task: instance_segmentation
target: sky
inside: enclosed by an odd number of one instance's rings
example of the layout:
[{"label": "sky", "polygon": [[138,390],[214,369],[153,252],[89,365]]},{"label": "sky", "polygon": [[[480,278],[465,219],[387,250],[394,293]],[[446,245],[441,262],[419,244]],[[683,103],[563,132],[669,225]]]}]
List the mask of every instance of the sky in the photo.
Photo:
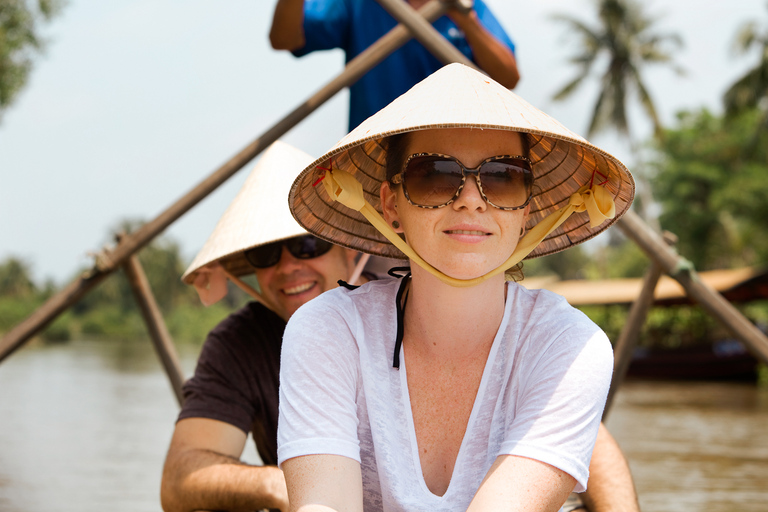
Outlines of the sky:
[{"label": "sky", "polygon": [[[110,242],[110,232],[124,219],[151,220],[321,87],[343,68],[343,55],[338,51],[315,53],[300,59],[271,49],[267,37],[275,0],[183,0],[69,0],[62,14],[43,31],[49,45],[44,55],[38,58],[28,86],[0,121],[0,262],[13,255],[27,261],[37,282],[49,279],[63,285],[92,262],[89,255]],[[682,76],[664,67],[646,69],[645,78],[664,124],[673,124],[677,111],[705,107],[719,113],[723,91],[756,61],[756,55],[739,56],[732,50],[735,33],[746,21],[768,26],[768,11],[763,0],[719,2],[647,0],[643,5],[648,13],[658,18],[657,31],[680,34],[684,42],[675,61],[687,71]],[[577,42],[551,17],[555,13],[573,15],[591,24],[595,18],[592,0],[485,0],[515,41],[522,80],[514,92],[584,136],[597,91],[594,80],[565,103],[552,102],[552,94],[576,73],[567,61]],[[252,162],[163,233],[179,243],[188,262],[200,249],[247,176]],[[345,90],[282,138],[316,157],[324,153],[346,133],[347,97]],[[610,133],[591,140],[632,166],[627,145]],[[640,140],[651,133],[639,110],[630,111],[632,128]]]}]

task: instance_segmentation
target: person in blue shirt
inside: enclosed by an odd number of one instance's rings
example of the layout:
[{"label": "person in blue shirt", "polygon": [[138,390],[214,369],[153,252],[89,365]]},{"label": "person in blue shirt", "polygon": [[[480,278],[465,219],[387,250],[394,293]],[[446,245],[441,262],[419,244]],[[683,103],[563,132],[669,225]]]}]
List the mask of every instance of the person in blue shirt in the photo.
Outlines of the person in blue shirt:
[{"label": "person in blue shirt", "polygon": [[[295,56],[300,57],[314,51],[338,48],[344,50],[347,62],[354,58],[397,25],[397,21],[375,0],[277,0],[270,35],[271,44],[275,49],[291,51]],[[475,0],[472,8],[466,11],[453,8],[444,16],[435,21],[434,27],[489,76],[506,87],[514,88],[520,77],[516,62],[514,44],[488,7],[480,0]],[[349,130],[353,128],[442,66],[441,62],[416,40],[411,40],[390,55],[350,87]],[[418,9],[429,0],[407,0],[411,7]]]}]

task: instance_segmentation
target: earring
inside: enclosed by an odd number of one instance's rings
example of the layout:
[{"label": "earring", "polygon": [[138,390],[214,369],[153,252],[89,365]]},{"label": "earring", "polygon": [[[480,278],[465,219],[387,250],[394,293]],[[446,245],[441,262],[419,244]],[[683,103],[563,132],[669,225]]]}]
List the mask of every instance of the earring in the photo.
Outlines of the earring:
[{"label": "earring", "polygon": [[400,223],[396,220],[392,222],[392,224],[393,228],[398,229],[400,227]]},{"label": "earring", "polygon": [[522,237],[524,233],[525,230],[524,227],[521,227],[520,233],[520,237]]}]

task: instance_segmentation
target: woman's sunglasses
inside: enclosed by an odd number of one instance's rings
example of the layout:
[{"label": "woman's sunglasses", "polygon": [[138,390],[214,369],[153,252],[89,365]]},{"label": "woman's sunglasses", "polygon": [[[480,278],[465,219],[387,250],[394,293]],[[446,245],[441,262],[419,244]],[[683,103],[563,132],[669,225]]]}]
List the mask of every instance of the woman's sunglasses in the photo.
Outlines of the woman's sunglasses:
[{"label": "woman's sunglasses", "polygon": [[389,179],[392,184],[403,184],[403,190],[406,198],[412,205],[424,208],[440,208],[448,205],[458,198],[466,181],[467,175],[474,175],[481,196],[491,205],[502,210],[515,210],[523,208],[528,204],[532,196],[533,175],[530,160],[522,156],[496,156],[488,158],[475,168],[468,168],[454,157],[438,154],[423,153],[411,155],[407,160],[402,171]]},{"label": "woman's sunglasses", "polygon": [[280,260],[282,253],[282,248],[285,247],[292,256],[299,259],[309,259],[316,258],[325,254],[333,247],[333,244],[324,240],[317,238],[311,235],[305,235],[275,242],[250,249],[244,252],[245,259],[255,268],[267,268],[276,265]]}]

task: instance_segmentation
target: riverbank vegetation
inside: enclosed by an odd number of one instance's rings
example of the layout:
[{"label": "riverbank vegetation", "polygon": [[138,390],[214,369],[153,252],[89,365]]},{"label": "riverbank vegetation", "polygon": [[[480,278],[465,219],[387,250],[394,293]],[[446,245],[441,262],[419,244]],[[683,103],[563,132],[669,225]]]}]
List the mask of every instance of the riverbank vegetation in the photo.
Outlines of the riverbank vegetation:
[{"label": "riverbank vegetation", "polygon": [[[223,301],[206,308],[200,302],[193,288],[181,282],[180,277],[186,267],[178,244],[166,238],[160,238],[139,253],[139,258],[170,333],[176,341],[202,343],[207,332],[226,316],[246,302],[245,294],[234,286]],[[145,339],[148,334],[127,280],[122,272],[116,272],[108,278],[45,329],[40,336],[42,340],[55,342],[73,339]],[[0,333],[6,332],[27,317],[58,289],[51,281],[39,285],[33,281],[28,262],[12,257],[0,263]]]}]

